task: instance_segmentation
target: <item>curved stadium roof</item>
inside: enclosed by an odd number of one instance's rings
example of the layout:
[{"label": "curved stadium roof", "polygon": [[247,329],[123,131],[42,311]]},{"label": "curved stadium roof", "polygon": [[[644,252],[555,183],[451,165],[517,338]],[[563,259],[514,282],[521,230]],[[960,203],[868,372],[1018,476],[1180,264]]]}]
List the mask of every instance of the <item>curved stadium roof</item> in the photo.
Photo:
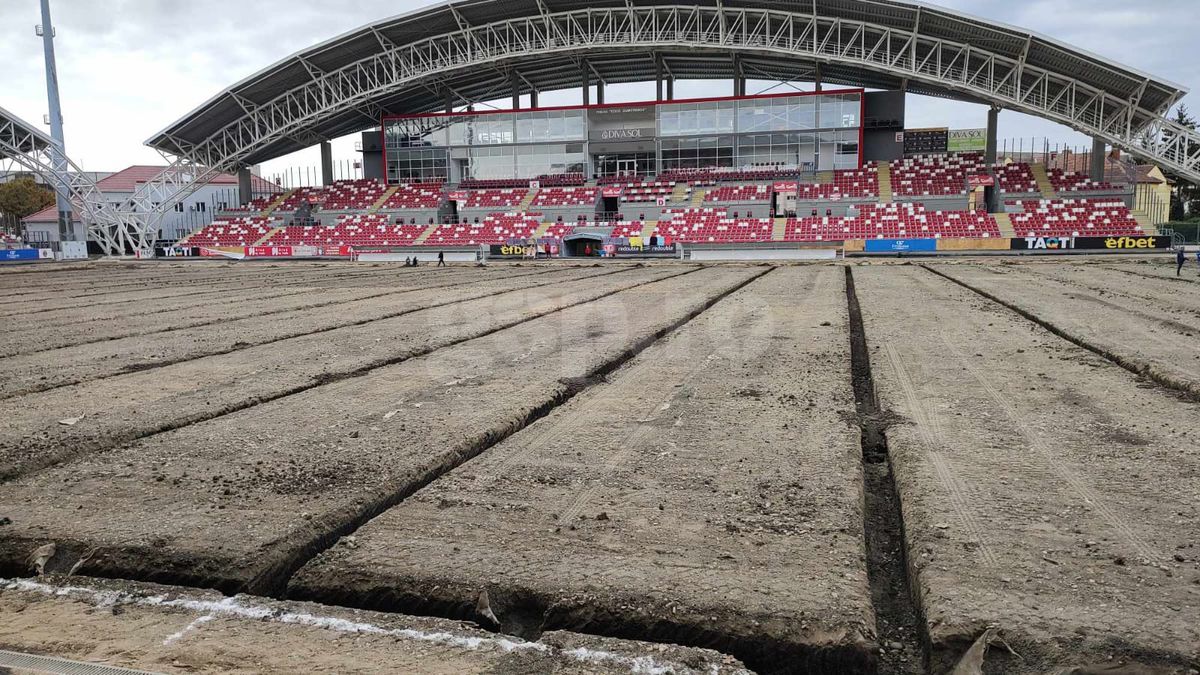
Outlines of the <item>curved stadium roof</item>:
[{"label": "curved stadium roof", "polygon": [[3,108],[0,108],[0,158],[4,158],[13,153],[25,154],[46,149],[53,145],[52,139],[39,129],[17,117]]},{"label": "curved stadium roof", "polygon": [[[718,8],[733,21],[739,12],[766,11],[818,16],[853,55],[873,57],[880,46],[876,34],[903,57],[896,40],[915,32],[926,45],[945,41],[1016,62],[1025,84],[1016,91],[1036,90],[1042,85],[1024,70],[1062,75],[1094,97],[1132,104],[1130,119],[1120,124],[1126,131],[1143,128],[1186,94],[1185,88],[1033,32],[926,4],[896,0],[704,0],[686,5],[652,0],[461,0],[437,5],[369,24],[297,53],[229,87],[146,142],[150,146],[179,156],[280,98],[315,82],[318,78],[402,46],[443,35],[450,36],[498,22],[570,12],[586,17],[617,9],[681,12]],[[749,49],[702,49],[673,40],[662,40],[653,49],[611,41],[582,49],[561,49],[446,70],[433,77],[375,91],[367,98],[308,117],[297,129],[250,144],[235,158],[239,164],[250,164],[272,159],[315,143],[377,126],[380,114],[403,114],[445,110],[447,90],[458,104],[511,97],[513,69],[522,92],[578,87],[585,66],[594,80],[617,83],[655,80],[659,58],[668,74],[678,79],[732,79],[739,71],[750,79],[813,80],[818,66],[823,83],[908,91],[956,99],[989,102],[970,88],[934,78],[912,77],[852,60],[798,52],[793,59]],[[1062,105],[1064,94],[1045,93],[1043,105]],[[870,25],[870,36],[851,35],[852,25]],[[993,104],[1017,108],[992,99]]]}]

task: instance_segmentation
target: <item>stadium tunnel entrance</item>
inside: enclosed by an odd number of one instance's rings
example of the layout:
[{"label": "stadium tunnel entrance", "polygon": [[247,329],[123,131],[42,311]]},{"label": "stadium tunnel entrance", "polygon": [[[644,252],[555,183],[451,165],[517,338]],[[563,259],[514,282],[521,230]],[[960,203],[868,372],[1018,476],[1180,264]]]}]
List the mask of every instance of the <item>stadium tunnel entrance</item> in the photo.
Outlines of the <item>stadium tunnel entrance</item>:
[{"label": "stadium tunnel entrance", "polygon": [[603,245],[603,235],[592,233],[577,233],[564,238],[563,243],[563,249],[566,256],[571,257],[589,257],[598,255]]}]

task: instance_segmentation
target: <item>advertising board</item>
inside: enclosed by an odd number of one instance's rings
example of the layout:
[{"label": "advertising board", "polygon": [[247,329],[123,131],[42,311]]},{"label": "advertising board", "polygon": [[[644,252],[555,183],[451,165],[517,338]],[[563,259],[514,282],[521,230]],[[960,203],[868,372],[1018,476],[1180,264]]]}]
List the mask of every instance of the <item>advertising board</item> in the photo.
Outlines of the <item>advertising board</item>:
[{"label": "advertising board", "polygon": [[1157,236],[1111,236],[1109,237],[1075,237],[1074,242],[1075,249],[1090,250],[1150,250],[1171,248],[1171,237]]},{"label": "advertising board", "polygon": [[1075,243],[1072,237],[1017,237],[1010,240],[1010,250],[1031,250],[1036,251],[1041,250],[1046,251],[1069,250],[1075,248]]},{"label": "advertising board", "polygon": [[937,250],[936,239],[870,239],[865,241],[865,252],[886,253],[932,252]]},{"label": "advertising board", "polygon": [[39,260],[39,249],[31,249],[8,249],[0,250],[0,262],[7,262]]},{"label": "advertising board", "polygon": [[986,128],[975,128],[973,129],[953,129],[948,132],[947,150],[952,153],[961,152],[984,152],[986,148],[986,142],[987,132]]}]

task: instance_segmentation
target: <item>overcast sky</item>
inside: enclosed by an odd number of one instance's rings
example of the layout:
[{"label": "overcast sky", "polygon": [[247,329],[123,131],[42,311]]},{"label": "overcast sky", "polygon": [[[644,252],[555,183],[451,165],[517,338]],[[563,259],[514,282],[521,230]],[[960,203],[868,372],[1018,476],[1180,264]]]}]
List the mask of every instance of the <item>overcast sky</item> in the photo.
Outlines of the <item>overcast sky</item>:
[{"label": "overcast sky", "polygon": [[[87,170],[116,170],[133,163],[159,163],[159,155],[143,145],[146,139],[231,84],[303,48],[369,22],[435,3],[418,0],[358,0],[350,4],[328,0],[103,0],[51,0],[68,154]],[[1033,30],[1200,91],[1200,47],[1195,39],[1200,26],[1193,0],[940,0],[937,4]],[[0,106],[31,122],[40,123],[47,108],[42,48],[33,28],[40,20],[38,0],[0,0]],[[986,123],[984,107],[909,96],[907,126],[981,127]],[[1081,145],[1089,141],[1063,127],[1012,112],[1001,113],[1000,137],[1041,137]],[[731,94],[731,84],[724,82],[689,82],[677,84],[676,97]],[[607,101],[653,99],[653,85],[610,87]],[[291,165],[315,166],[318,161],[315,151],[306,151],[267,163],[265,176]],[[542,94],[541,105],[578,103],[579,91]],[[353,138],[334,143],[335,160],[354,159]],[[749,93],[757,93],[773,84],[752,82]]]}]

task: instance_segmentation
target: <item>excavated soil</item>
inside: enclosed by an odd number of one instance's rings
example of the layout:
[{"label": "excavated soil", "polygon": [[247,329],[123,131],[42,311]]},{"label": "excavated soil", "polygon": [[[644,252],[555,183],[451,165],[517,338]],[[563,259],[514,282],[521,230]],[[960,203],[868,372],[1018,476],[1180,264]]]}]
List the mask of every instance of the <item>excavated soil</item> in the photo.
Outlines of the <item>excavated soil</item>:
[{"label": "excavated soil", "polygon": [[763,271],[743,268],[713,268],[637,286],[434,352],[437,356],[414,358],[99,453],[87,454],[0,485],[0,502],[11,522],[0,530],[0,566],[7,574],[23,572],[29,552],[53,539],[59,548],[50,568],[62,572],[84,557],[81,572],[102,576],[172,582],[266,593],[282,588],[289,574],[326,543],[515,431],[675,325]]},{"label": "excavated soil", "polygon": [[69,578],[46,581],[0,581],[0,649],[30,653],[49,653],[59,658],[165,673],[404,673],[518,675],[541,672],[580,675],[598,673],[669,672],[681,675],[739,675],[745,672],[736,659],[707,650],[612,639],[561,631],[546,634],[536,643],[499,636],[462,622],[388,614],[247,596],[228,598],[212,591],[118,581]]},{"label": "excavated soil", "polygon": [[[1094,353],[1061,338],[1003,306],[921,267],[854,268],[880,408],[895,417],[886,432],[905,524],[910,565],[933,650],[933,672],[942,672],[987,627],[995,625],[1004,644],[990,651],[987,673],[1045,673],[1049,667],[1128,660],[1186,670],[1200,659],[1200,450],[1194,433],[1196,405]],[[1101,326],[1121,320],[1114,310],[1073,303]],[[1035,302],[1040,281],[1033,278],[1022,301]],[[945,271],[967,277],[960,266]]]},{"label": "excavated soil", "polygon": [[302,569],[291,584],[292,595],[335,602],[474,618],[477,594],[487,590],[502,631],[535,636],[543,629],[563,629],[709,645],[734,654],[760,672],[865,672],[870,667],[874,628],[864,561],[860,433],[854,418],[842,273],[835,267],[779,269],[732,294],[584,394],[381,515]]},{"label": "excavated soil", "polygon": [[991,637],[983,673],[1200,673],[1200,295],[1194,263],[1178,280],[1167,255],[799,265],[571,264],[524,263],[418,268],[349,263],[101,262],[0,267],[0,578],[0,648],[165,672],[694,672],[947,673],[982,634]]},{"label": "excavated soil", "polygon": [[[0,343],[0,349],[36,351],[0,359],[0,366],[10,375],[0,383],[0,397],[34,392],[236,350],[291,338],[403,315],[414,310],[448,302],[478,298],[526,285],[552,284],[560,280],[596,273],[590,269],[548,269],[503,274],[491,271],[468,272],[437,270],[421,277],[407,280],[407,285],[384,291],[373,287],[339,290],[339,297],[350,299],[330,304],[323,300],[325,290],[295,300],[311,306],[290,311],[216,320],[197,326],[164,330],[60,348],[40,350],[6,333]],[[59,327],[65,341],[74,341],[68,327]]]},{"label": "excavated soil", "polygon": [[[40,392],[0,400],[0,477],[5,479],[85,453],[108,448],[127,441],[223,415],[386,365],[395,363],[584,302],[659,279],[689,273],[693,268],[626,269],[615,272],[586,269],[528,276],[490,284],[409,294],[408,305],[392,305],[390,313],[403,312],[400,316],[378,319],[188,360]],[[63,419],[78,419],[73,425],[62,424]]]}]

